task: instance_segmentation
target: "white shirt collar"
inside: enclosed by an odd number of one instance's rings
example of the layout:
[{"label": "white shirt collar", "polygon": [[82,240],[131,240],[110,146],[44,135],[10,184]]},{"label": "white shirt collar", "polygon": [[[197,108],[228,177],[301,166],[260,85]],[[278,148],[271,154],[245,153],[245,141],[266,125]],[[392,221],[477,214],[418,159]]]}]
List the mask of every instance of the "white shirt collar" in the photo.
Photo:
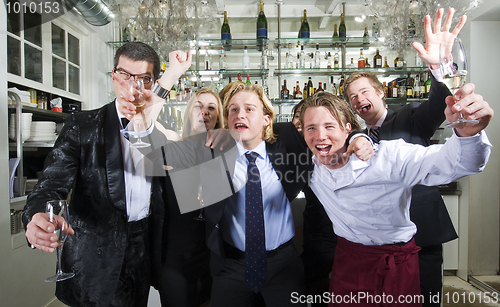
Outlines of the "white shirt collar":
[{"label": "white shirt collar", "polygon": [[252,150],[245,149],[238,141],[237,143],[238,153],[238,157],[240,157],[244,155],[245,153],[250,152],[257,152],[255,153],[259,154],[260,158],[265,159],[267,154],[265,141],[261,141],[261,143],[260,143]]},{"label": "white shirt collar", "polygon": [[383,114],[380,119],[379,119],[375,125],[368,125],[367,123],[367,128],[370,130],[380,128],[383,123],[386,119],[388,112],[386,108]]}]

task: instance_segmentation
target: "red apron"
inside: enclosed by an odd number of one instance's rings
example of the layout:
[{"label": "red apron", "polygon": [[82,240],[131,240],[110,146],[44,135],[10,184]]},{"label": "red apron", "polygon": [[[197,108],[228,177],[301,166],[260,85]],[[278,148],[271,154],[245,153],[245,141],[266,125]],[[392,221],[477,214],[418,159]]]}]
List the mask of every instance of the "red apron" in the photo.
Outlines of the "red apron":
[{"label": "red apron", "polygon": [[420,286],[418,252],[421,248],[416,246],[413,239],[402,246],[392,245],[378,245],[370,246],[351,242],[339,236],[335,255],[330,284],[330,300],[329,307],[336,306],[375,306],[379,307],[394,306],[422,306],[423,299],[420,294]]}]

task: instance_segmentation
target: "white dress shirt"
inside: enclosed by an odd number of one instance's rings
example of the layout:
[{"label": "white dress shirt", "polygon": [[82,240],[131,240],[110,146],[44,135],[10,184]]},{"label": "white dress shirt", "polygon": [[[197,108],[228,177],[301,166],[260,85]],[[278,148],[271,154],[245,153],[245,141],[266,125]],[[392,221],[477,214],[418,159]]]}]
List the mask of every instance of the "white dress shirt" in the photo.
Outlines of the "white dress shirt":
[{"label": "white dress shirt", "polygon": [[[151,194],[151,176],[146,176],[145,173],[144,156],[135,148],[130,146],[131,143],[120,132],[121,138],[124,170],[125,190],[125,195],[128,220],[129,222],[141,220],[149,215],[149,210]],[[121,118],[125,118],[125,116],[119,112],[117,107],[117,112],[121,126]],[[122,130],[126,127],[122,127]]]},{"label": "white dress shirt", "polygon": [[[266,243],[266,250],[273,250],[292,239],[294,235],[294,226],[292,213],[290,204],[280,181],[267,154],[266,148],[266,144],[263,140],[253,151],[260,155],[256,160],[256,164],[259,170],[261,180],[264,223]],[[245,187],[247,179],[247,173],[248,161],[244,153],[250,152],[237,143],[238,153],[238,157],[235,163],[235,168],[233,178],[235,189],[240,191],[228,198],[221,221],[221,229],[224,241],[236,247],[242,251],[245,251]]]},{"label": "white dress shirt", "polygon": [[485,133],[481,133],[471,137],[458,137],[454,135],[443,145],[434,145],[427,147],[406,143],[402,140],[381,141],[374,156],[365,162],[352,155],[346,165],[339,169],[329,169],[313,157],[315,165],[313,176],[311,180],[311,187],[315,194],[323,205],[333,224],[334,232],[349,241],[366,245],[383,245],[409,241],[417,231],[415,224],[411,221],[409,212],[412,187],[418,184],[432,186],[448,183],[461,177],[482,171],[491,151],[491,145]]}]

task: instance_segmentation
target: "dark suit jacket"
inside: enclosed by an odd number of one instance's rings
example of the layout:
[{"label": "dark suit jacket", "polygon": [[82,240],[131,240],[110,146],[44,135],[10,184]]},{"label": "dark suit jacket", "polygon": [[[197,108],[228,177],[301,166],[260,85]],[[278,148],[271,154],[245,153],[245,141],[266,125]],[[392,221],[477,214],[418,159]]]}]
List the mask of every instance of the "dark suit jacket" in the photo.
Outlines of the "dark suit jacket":
[{"label": "dark suit jacket", "polygon": [[[313,168],[311,157],[303,138],[301,137],[292,123],[279,123],[274,125],[274,132],[278,136],[277,141],[271,144],[266,141],[266,147],[267,153],[274,168],[279,177],[287,197],[290,202],[296,197],[308,181],[311,176]],[[221,231],[219,225],[227,200],[227,198],[205,209],[205,213],[207,229],[207,244],[211,252],[211,274],[215,276],[224,266],[225,257],[223,240]],[[228,165],[234,166],[234,160],[228,160]]]},{"label": "dark suit jacket", "polygon": [[[57,140],[53,149],[46,158],[44,170],[32,193],[28,197],[24,213],[23,220],[26,225],[35,213],[44,211],[45,201],[53,199],[66,199],[71,190],[70,215],[70,223],[76,234],[67,238],[64,247],[62,259],[63,270],[75,273],[75,277],[63,282],[57,283],[56,294],[61,301],[72,306],[109,306],[121,273],[122,263],[128,240],[122,151],[119,128],[120,126],[114,102],[98,109],[77,113],[69,116],[60,135]],[[149,277],[144,280],[138,280],[136,285],[148,290],[150,286]],[[153,198],[151,206],[161,201]]]},{"label": "dark suit jacket", "polygon": [[[446,107],[445,98],[451,94],[447,87],[442,83],[435,81],[432,75],[433,81],[428,101],[421,104],[417,102],[410,103],[395,111],[388,109],[388,114],[379,131],[381,141],[382,140],[404,139],[407,143],[419,144],[425,146],[430,145],[430,139],[441,124],[445,119],[444,111]],[[426,246],[442,244],[458,237],[456,233],[446,208],[439,191],[436,187],[415,186],[412,191],[412,198],[410,210],[410,214],[411,220],[417,225],[417,232],[415,236],[417,246]]]}]

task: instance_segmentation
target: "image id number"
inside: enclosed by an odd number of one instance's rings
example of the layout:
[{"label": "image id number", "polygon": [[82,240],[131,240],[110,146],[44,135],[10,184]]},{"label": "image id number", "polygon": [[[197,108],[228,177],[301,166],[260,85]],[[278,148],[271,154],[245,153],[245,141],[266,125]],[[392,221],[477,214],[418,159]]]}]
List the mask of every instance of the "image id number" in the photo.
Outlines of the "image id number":
[{"label": "image id number", "polygon": [[488,303],[499,303],[498,293],[494,292],[490,293],[491,292],[481,292],[477,293],[471,292],[467,293],[463,292],[464,293],[454,292],[448,292],[444,294],[444,304],[456,304],[461,303],[459,304]]},{"label": "image id number", "polygon": [[23,14],[32,13],[58,14],[61,8],[60,7],[61,3],[58,1],[43,1],[38,3],[36,2],[31,2],[23,1],[25,2],[13,1],[8,1],[6,4],[6,9],[8,14],[18,14],[22,12]]}]

